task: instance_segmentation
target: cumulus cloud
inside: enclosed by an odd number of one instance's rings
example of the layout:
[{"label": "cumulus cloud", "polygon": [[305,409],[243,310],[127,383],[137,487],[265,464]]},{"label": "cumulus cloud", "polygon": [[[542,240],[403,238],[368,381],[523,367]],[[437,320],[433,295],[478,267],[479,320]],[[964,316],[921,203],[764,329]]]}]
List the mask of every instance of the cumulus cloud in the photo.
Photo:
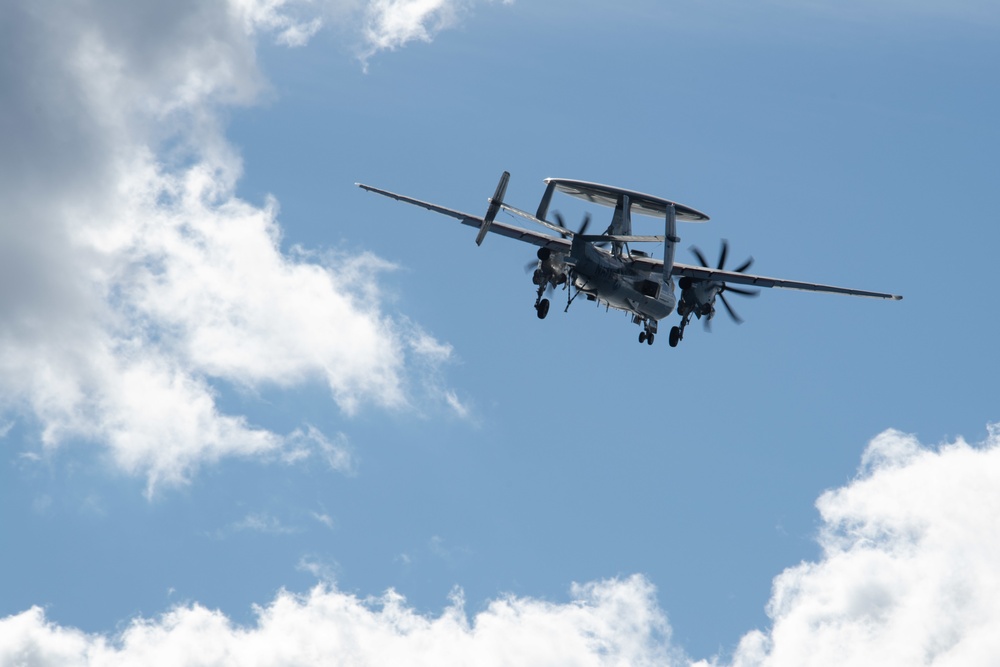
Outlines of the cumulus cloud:
[{"label": "cumulus cloud", "polygon": [[455,393],[410,377],[447,362],[451,349],[382,307],[377,279],[393,267],[368,252],[353,256],[295,248],[283,252],[277,201],[256,207],[234,196],[242,164],[222,132],[219,110],[253,102],[266,86],[255,64],[256,41],[264,33],[287,45],[301,45],[321,26],[320,7],[305,0],[232,0],[220,3],[24,0],[0,5],[0,199],[0,409],[39,427],[39,440],[49,452],[70,441],[99,443],[122,471],[147,477],[149,494],[159,485],[185,483],[200,466],[232,455],[289,459],[316,452],[335,470],[350,471],[352,463],[342,435],[330,438],[310,426],[282,435],[220,410],[216,397],[218,382],[254,390],[321,381],[346,416],[368,404],[392,410],[410,406],[413,386],[432,390],[441,405],[456,409]]},{"label": "cumulus cloud", "polygon": [[640,576],[573,587],[573,601],[563,604],[513,597],[492,602],[485,610],[468,619],[459,593],[441,615],[432,618],[418,614],[392,591],[377,599],[361,600],[322,584],[303,597],[282,592],[268,607],[258,609],[256,626],[240,628],[219,612],[198,606],[180,607],[156,620],[137,619],[117,637],[90,635],[48,622],[39,607],[0,621],[0,663],[38,665],[186,665],[404,665],[465,666],[600,665],[661,666],[681,663],[669,647],[669,625],[656,606],[654,588]]},{"label": "cumulus cloud", "polygon": [[1000,510],[1000,427],[993,426],[986,442],[974,447],[961,439],[937,448],[924,447],[915,437],[896,431],[883,432],[868,445],[857,480],[846,486],[823,494],[817,504],[823,519],[822,560],[788,569],[776,578],[768,611],[774,623],[769,633],[753,632],[744,637],[735,656],[734,665],[791,666],[863,664],[898,665],[993,665],[1000,654],[1000,608],[995,601],[1000,598],[1000,537],[995,529]]}]

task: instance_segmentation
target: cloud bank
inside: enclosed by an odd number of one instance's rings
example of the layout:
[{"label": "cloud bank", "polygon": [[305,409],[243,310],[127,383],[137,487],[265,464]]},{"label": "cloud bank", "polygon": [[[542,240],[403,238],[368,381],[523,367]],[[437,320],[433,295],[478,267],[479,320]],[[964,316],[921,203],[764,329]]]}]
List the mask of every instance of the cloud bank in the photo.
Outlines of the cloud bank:
[{"label": "cloud bank", "polygon": [[935,448],[924,447],[912,436],[888,430],[868,444],[857,479],[820,497],[822,559],[790,568],[776,577],[768,610],[773,627],[746,633],[729,659],[692,661],[671,642],[671,630],[650,583],[642,575],[575,586],[569,603],[512,597],[496,600],[469,620],[459,593],[439,616],[418,614],[392,591],[377,599],[361,600],[324,583],[302,597],[283,591],[271,604],[258,609],[255,626],[237,626],[222,613],[196,605],[178,607],[157,619],[136,619],[115,636],[91,635],[49,621],[39,607],[0,620],[0,664],[104,666],[134,664],[185,666],[269,665],[666,665],[792,667],[851,664],[992,666],[1000,652],[1000,568],[1000,538],[995,529],[1000,503],[1000,428],[993,427],[986,442],[974,447],[961,440]]},{"label": "cloud bank", "polygon": [[49,624],[38,607],[0,622],[0,660],[3,664],[58,665],[271,665],[468,665],[547,665],[667,665],[673,662],[664,648],[667,623],[655,606],[653,589],[641,576],[574,587],[572,603],[558,604],[523,598],[500,599],[468,621],[459,594],[441,615],[432,619],[414,613],[400,596],[391,592],[376,600],[361,600],[320,585],[304,597],[282,592],[272,604],[258,610],[255,628],[236,627],[223,614],[197,606],[178,608],[156,621],[136,620],[114,641]]},{"label": "cloud bank", "polygon": [[[321,27],[323,15],[345,15],[357,3],[262,0],[203,2],[23,0],[0,5],[0,235],[0,410],[36,427],[40,444],[49,452],[69,442],[96,442],[120,470],[146,477],[150,494],[158,485],[185,483],[200,466],[232,455],[295,459],[314,451],[336,468],[350,468],[343,433],[328,437],[305,425],[291,434],[277,434],[218,408],[216,383],[255,390],[321,381],[347,416],[366,404],[390,410],[410,406],[414,387],[430,387],[440,405],[465,409],[450,390],[415,376],[448,360],[452,350],[382,306],[377,279],[392,267],[370,253],[351,256],[282,248],[277,201],[256,207],[234,196],[242,165],[237,152],[224,140],[219,111],[253,103],[266,86],[255,64],[256,41],[266,35],[285,45],[302,45]],[[369,28],[367,56],[446,26],[445,21],[425,26],[428,16],[448,13],[446,2],[430,10],[410,2],[375,3],[366,12],[397,33],[387,42]]]}]

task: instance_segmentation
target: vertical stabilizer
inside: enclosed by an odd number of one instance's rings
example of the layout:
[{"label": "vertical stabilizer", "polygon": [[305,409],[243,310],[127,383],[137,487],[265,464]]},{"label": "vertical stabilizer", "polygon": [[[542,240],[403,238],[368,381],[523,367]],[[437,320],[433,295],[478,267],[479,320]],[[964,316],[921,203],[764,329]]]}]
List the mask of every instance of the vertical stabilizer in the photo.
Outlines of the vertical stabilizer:
[{"label": "vertical stabilizer", "polygon": [[663,271],[662,276],[663,289],[673,292],[673,283],[671,279],[672,268],[674,264],[674,258],[676,246],[681,240],[676,234],[676,209],[673,203],[669,203],[666,207],[665,219]]},{"label": "vertical stabilizer", "polygon": [[557,183],[546,178],[547,186],[540,202],[535,216],[540,220],[547,221],[546,215]]},{"label": "vertical stabilizer", "polygon": [[501,177],[494,195],[489,201],[489,206],[481,225],[476,240],[476,245],[481,245],[489,230],[499,210],[502,203],[510,176],[509,172],[504,171]]},{"label": "vertical stabilizer", "polygon": [[632,235],[631,212],[631,201],[628,195],[624,194],[620,194],[617,201],[611,225],[608,230],[607,234],[625,236]]},{"label": "vertical stabilizer", "polygon": [[[618,198],[612,221],[606,233],[611,235],[628,236],[632,234],[631,215],[631,201],[629,196],[625,194],[620,194]],[[613,252],[614,256],[621,256],[624,243],[618,241],[612,242]]]}]

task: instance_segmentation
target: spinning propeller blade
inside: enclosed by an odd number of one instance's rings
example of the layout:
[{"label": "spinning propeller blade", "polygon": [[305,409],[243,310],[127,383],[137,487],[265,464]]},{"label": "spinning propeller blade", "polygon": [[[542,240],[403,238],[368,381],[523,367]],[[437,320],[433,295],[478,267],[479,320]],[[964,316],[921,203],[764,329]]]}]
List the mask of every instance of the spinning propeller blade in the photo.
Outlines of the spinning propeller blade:
[{"label": "spinning propeller blade", "polygon": [[[759,295],[759,290],[739,287],[732,287],[721,281],[716,281],[721,283],[721,288],[716,295],[721,301],[728,314],[738,325],[744,321],[733,309],[723,293],[727,291],[744,296],[753,297]],[[719,258],[715,269],[724,271],[729,248],[728,241],[722,238]],[[703,268],[711,268],[706,258],[699,248],[692,246],[691,250]],[[742,274],[753,264],[754,258],[750,257],[742,264],[733,271]],[[710,319],[705,319],[704,326],[706,331],[711,331]]]},{"label": "spinning propeller blade", "polygon": [[[718,270],[725,270],[725,263],[728,256],[728,250],[729,248],[727,239],[722,239],[719,259],[715,268]],[[690,249],[703,268],[711,268],[705,256],[697,246],[692,246]],[[745,272],[754,262],[754,258],[751,255],[743,264],[734,269],[734,272],[741,273]]]},{"label": "spinning propeller blade", "polygon": [[[563,218],[561,214],[557,211],[553,213],[557,226],[565,230],[567,229]],[[561,234],[563,238],[567,238],[570,234],[568,232]]]},{"label": "spinning propeller blade", "polygon": [[696,246],[692,246],[691,249],[692,253],[696,256],[702,267],[708,268],[708,263],[701,251]]},{"label": "spinning propeller blade", "polygon": [[743,324],[743,319],[738,316],[732,308],[722,293],[719,293],[717,296],[721,299],[722,303],[730,316],[737,324]]},{"label": "spinning propeller blade", "polygon": [[[553,214],[556,226],[563,230],[559,233],[565,238],[578,235],[582,236],[586,235],[586,232],[590,225],[591,219],[590,213],[585,213],[580,228],[575,232],[571,232],[566,225],[563,216],[557,210]],[[609,243],[606,241],[594,243],[599,247],[606,247]]]},{"label": "spinning propeller blade", "polygon": [[731,292],[745,296],[754,297],[759,295],[760,291],[759,289],[753,289],[739,288],[726,285],[725,290]]},{"label": "spinning propeller blade", "polygon": [[581,226],[576,232],[570,232],[561,213],[557,211],[552,213],[555,220],[555,224],[560,228],[566,231],[560,232],[564,238],[575,235],[584,235],[590,223],[591,217],[589,213],[585,213]]}]

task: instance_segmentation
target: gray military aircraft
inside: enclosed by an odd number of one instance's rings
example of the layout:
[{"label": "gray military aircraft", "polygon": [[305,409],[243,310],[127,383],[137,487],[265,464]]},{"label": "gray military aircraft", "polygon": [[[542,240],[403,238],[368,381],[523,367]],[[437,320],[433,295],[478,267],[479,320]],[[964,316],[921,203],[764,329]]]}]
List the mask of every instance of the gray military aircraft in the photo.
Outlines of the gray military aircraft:
[{"label": "gray military aircraft", "polygon": [[[538,319],[546,318],[551,303],[544,295],[547,289],[561,287],[567,291],[566,311],[580,293],[589,300],[631,314],[633,323],[643,326],[637,340],[652,345],[660,322],[676,309],[682,320],[669,331],[669,345],[674,348],[683,338],[692,316],[704,320],[707,329],[715,314],[716,298],[736,323],[742,322],[725,297],[726,292],[746,296],[756,296],[760,290],[733,286],[772,287],[900,300],[898,295],[746,274],[754,259],[750,258],[733,270],[724,270],[729,245],[723,239],[718,264],[712,268],[699,248],[691,249],[701,266],[686,265],[674,261],[675,248],[680,241],[676,231],[676,221],[703,222],[710,218],[702,212],[675,202],[626,189],[571,179],[549,178],[535,215],[509,205],[503,201],[510,175],[504,172],[483,218],[363,184],[356,184],[366,190],[449,216],[478,229],[477,246],[490,232],[539,246],[532,281],[537,287],[535,307]],[[590,218],[587,214],[576,232],[569,230],[560,214],[553,212],[554,222],[547,219],[551,198],[556,191],[593,203],[614,208],[611,223],[602,234],[587,234]],[[646,236],[632,234],[632,213],[661,218],[665,221],[664,235]],[[526,229],[494,220],[501,209],[535,223],[556,235]],[[656,259],[644,252],[630,249],[629,243],[658,242],[664,245],[663,259]],[[674,277],[681,296],[676,295]]]}]

